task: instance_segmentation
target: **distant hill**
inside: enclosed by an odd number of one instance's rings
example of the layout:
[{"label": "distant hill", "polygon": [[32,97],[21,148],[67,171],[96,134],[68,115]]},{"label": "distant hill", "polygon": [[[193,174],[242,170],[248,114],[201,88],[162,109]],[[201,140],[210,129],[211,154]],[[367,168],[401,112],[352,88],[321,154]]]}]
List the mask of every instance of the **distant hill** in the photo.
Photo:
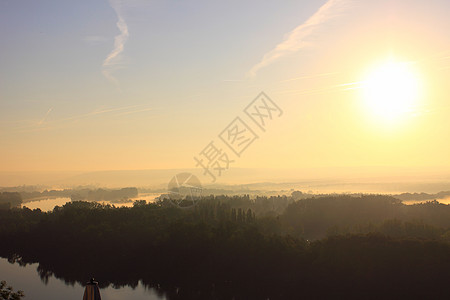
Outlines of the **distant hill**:
[{"label": "distant hill", "polygon": [[424,193],[404,193],[397,195],[395,195],[395,198],[406,201],[410,201],[413,200],[417,201],[434,200],[449,198],[450,196],[450,191],[442,191],[434,194]]},{"label": "distant hill", "polygon": [[362,168],[314,168],[292,169],[260,168],[231,168],[222,172],[222,176],[218,177],[216,182],[212,182],[211,178],[200,168],[171,169],[129,170],[117,170],[82,172],[0,172],[0,187],[28,185],[40,185],[50,189],[57,188],[70,188],[80,186],[85,186],[115,188],[128,186],[143,187],[155,189],[165,189],[172,177],[179,173],[188,172],[197,176],[204,187],[211,189],[242,190],[288,190],[294,189],[314,193],[381,193],[385,194],[420,193],[436,194],[440,191],[450,191],[450,170],[439,170],[419,168],[384,168],[380,167]]}]

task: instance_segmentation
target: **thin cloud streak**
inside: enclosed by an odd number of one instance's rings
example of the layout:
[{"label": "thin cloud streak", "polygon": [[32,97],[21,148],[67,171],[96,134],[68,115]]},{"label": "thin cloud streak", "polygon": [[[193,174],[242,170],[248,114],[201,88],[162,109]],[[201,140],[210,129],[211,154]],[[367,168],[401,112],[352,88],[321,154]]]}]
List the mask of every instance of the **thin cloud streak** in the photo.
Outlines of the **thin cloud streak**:
[{"label": "thin cloud streak", "polygon": [[129,36],[128,27],[123,17],[122,12],[122,2],[119,0],[110,0],[110,4],[116,13],[118,18],[116,25],[120,32],[114,39],[114,48],[106,58],[103,63],[103,67],[102,72],[105,77],[114,84],[120,89],[118,80],[112,75],[113,71],[117,69],[121,62],[120,54],[123,52],[125,44]]},{"label": "thin cloud streak", "polygon": [[320,94],[338,91],[345,91],[349,90],[360,89],[362,81],[356,81],[354,82],[331,85],[325,87],[313,89],[304,89],[288,90],[284,90],[279,92],[280,94],[293,95],[309,95]]},{"label": "thin cloud streak", "polygon": [[338,74],[338,72],[327,72],[329,73],[315,74],[302,76],[288,79],[280,81],[280,83],[294,81],[305,79],[308,79],[320,77],[325,77],[333,75]]},{"label": "thin cloud streak", "polygon": [[150,111],[152,111],[155,109],[151,108],[146,108],[142,109],[130,111],[119,113],[114,115],[114,117],[126,115],[138,113]]},{"label": "thin cloud streak", "polygon": [[99,115],[112,112],[127,110],[129,109],[138,107],[144,105],[131,105],[133,106],[129,106],[116,108],[109,109],[95,110],[91,112],[84,114],[62,119],[59,121],[66,121],[79,119],[91,116]]},{"label": "thin cloud streak", "polygon": [[[45,122],[47,117],[53,109],[53,107],[49,110],[41,121],[37,122],[33,121],[28,125],[21,126],[13,128],[12,129],[20,133],[40,131],[56,128],[57,125],[72,121],[76,122],[82,119],[115,112],[123,112],[110,116],[113,117],[153,110],[152,108],[144,107],[147,105],[132,105],[130,106],[120,107],[116,108],[104,109],[95,110],[87,113],[73,116],[65,118],[54,120],[50,122]],[[29,122],[31,121],[24,120],[21,122]],[[137,110],[135,109],[139,107],[143,107]]]},{"label": "thin cloud streak", "polygon": [[46,120],[48,116],[53,109],[53,107],[51,107],[47,112],[43,118],[38,122],[38,125],[41,126]]},{"label": "thin cloud streak", "polygon": [[286,55],[296,52],[310,44],[306,40],[307,37],[311,35],[318,26],[322,25],[331,19],[341,14],[343,9],[345,8],[350,0],[329,0],[314,14],[305,22],[297,27],[287,35],[284,41],[277,45],[275,48],[264,55],[261,61],[251,68],[247,75],[249,77],[253,77],[261,69],[273,63],[273,62]]}]

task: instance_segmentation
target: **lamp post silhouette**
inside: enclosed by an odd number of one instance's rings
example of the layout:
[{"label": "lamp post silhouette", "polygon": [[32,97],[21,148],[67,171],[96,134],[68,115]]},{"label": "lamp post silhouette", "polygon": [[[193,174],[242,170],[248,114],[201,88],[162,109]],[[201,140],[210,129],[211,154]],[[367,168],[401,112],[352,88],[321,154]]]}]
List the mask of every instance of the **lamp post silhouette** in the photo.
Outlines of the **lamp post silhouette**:
[{"label": "lamp post silhouette", "polygon": [[86,283],[86,285],[84,293],[83,300],[101,300],[101,297],[98,285],[98,281],[97,283],[94,278],[91,278],[89,282]]}]

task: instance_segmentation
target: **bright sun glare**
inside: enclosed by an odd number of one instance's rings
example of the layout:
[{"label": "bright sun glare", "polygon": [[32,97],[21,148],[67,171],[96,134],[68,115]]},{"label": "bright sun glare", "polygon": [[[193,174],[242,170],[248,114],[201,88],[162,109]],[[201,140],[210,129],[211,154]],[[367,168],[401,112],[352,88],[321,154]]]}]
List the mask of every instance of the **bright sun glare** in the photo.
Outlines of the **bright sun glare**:
[{"label": "bright sun glare", "polygon": [[363,82],[363,89],[365,104],[377,120],[389,121],[389,123],[396,121],[413,112],[419,97],[419,88],[420,82],[416,72],[410,63],[401,62],[390,60],[378,66],[370,72]]}]

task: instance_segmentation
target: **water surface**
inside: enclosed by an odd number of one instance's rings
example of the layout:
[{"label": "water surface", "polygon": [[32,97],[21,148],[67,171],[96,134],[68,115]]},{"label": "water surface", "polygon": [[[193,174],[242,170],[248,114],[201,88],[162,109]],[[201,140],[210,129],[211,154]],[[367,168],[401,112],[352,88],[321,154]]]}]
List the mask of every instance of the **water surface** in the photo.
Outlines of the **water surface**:
[{"label": "water surface", "polygon": [[[38,208],[44,211],[52,211],[55,206],[62,206],[68,202],[72,202],[71,201],[70,197],[56,197],[52,198],[46,198],[35,200],[30,201],[22,203],[22,207],[27,207],[32,210]],[[118,203],[109,201],[98,202],[104,204],[109,204],[113,205],[117,207],[132,207],[134,201],[139,200],[145,200],[148,202],[154,202],[156,197],[160,196],[160,193],[145,193],[138,196],[139,197],[132,198],[127,202]]]},{"label": "water surface", "polygon": [[[81,300],[83,297],[84,287],[77,283],[73,284],[68,284],[63,281],[52,276],[48,277],[48,280],[42,280],[37,271],[38,263],[21,266],[18,263],[10,264],[7,259],[0,258],[0,280],[6,280],[9,285],[13,286],[14,290],[24,290],[26,298],[31,300],[48,299]],[[102,288],[100,292],[103,300],[111,300],[128,299],[139,300],[143,299],[150,300],[155,300],[168,299],[165,297],[157,294],[155,290],[151,288],[147,288],[140,282],[134,289],[128,286],[117,288],[110,286],[106,288]]]}]

